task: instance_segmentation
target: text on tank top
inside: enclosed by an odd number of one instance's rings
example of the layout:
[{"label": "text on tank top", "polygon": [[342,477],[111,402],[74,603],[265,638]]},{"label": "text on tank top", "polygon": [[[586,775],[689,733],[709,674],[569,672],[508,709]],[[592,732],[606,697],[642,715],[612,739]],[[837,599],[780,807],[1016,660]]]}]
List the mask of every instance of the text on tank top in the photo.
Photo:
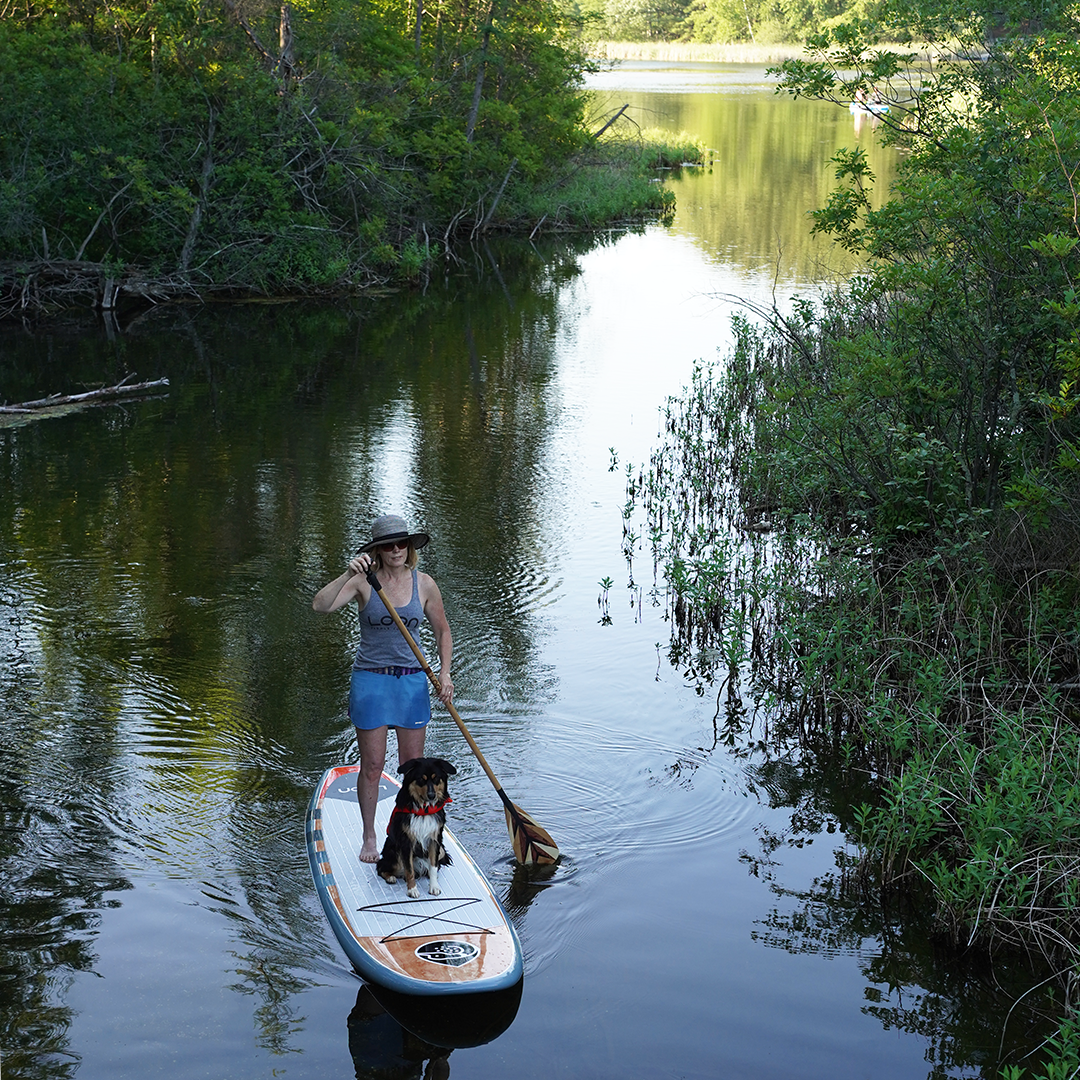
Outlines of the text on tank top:
[{"label": "text on tank top", "polygon": [[[418,661],[378,595],[373,590],[368,601],[359,614],[361,639],[353,666],[355,670],[369,670],[387,667],[416,667]],[[424,617],[423,608],[419,595],[417,569],[412,570],[412,592],[409,603],[397,609],[399,615],[412,636],[417,641],[417,632]]]}]

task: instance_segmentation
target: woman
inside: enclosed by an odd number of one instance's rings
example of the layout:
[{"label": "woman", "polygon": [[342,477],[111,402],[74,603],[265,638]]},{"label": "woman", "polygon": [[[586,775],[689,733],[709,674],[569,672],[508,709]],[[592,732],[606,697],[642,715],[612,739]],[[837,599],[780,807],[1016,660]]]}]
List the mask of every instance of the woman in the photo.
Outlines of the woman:
[{"label": "woman", "polygon": [[361,639],[353,667],[349,703],[350,718],[355,728],[360,757],[358,796],[364,826],[360,861],[374,864],[380,856],[374,823],[379,781],[385,766],[388,727],[396,728],[399,763],[423,756],[425,729],[431,715],[427,679],[405,639],[365,577],[370,568],[377,572],[382,589],[414,637],[421,621],[426,617],[434,632],[439,657],[438,696],[445,705],[453,699],[453,684],[451,680],[452,638],[439,590],[433,578],[416,570],[417,553],[430,539],[426,533],[410,533],[402,517],[384,514],[372,524],[372,539],[348,565],[348,569],[315,594],[312,605],[315,611],[332,612],[355,600],[359,608]]}]

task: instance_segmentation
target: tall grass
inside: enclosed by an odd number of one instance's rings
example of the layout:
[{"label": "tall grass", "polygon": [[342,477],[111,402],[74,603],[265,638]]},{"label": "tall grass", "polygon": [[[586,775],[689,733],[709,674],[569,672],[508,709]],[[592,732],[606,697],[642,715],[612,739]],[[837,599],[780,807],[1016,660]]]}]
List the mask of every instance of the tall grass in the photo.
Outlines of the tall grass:
[{"label": "tall grass", "polygon": [[567,231],[633,224],[652,219],[669,220],[674,211],[674,194],[662,184],[670,170],[707,164],[708,152],[699,139],[683,132],[677,135],[661,130],[640,131],[636,128],[615,126],[598,141],[578,155],[570,167],[555,183],[534,189],[512,206],[511,211],[518,221],[535,221],[534,231]]}]

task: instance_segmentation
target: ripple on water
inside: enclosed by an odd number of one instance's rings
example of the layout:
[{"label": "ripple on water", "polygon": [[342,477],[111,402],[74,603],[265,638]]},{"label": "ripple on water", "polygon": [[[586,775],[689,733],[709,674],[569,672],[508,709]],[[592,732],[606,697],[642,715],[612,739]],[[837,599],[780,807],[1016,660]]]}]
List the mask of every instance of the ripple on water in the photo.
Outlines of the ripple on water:
[{"label": "ripple on water", "polygon": [[[109,825],[132,868],[151,865],[170,876],[187,876],[201,868],[231,868],[236,864],[236,848],[272,846],[287,834],[295,847],[297,826],[293,806],[294,786],[282,773],[290,752],[269,739],[237,692],[220,686],[211,701],[193,704],[168,680],[135,664],[101,663],[96,674],[111,686],[113,722],[109,732],[102,731],[82,781],[82,795],[98,818]],[[271,815],[266,808],[287,799],[288,810]]]},{"label": "ripple on water", "polygon": [[[497,798],[476,761],[462,753],[456,734],[441,726],[430,750],[451,758],[460,770],[453,787],[452,829],[489,876],[518,927],[526,954],[528,972],[534,973],[573,943],[599,917],[595,886],[637,874],[664,875],[696,844],[713,853],[726,849],[733,860],[752,837],[759,811],[745,776],[745,766],[721,751],[709,752],[694,746],[675,747],[661,734],[614,731],[590,715],[549,712],[539,716],[510,711],[466,721],[511,800],[538,821],[555,839],[563,856],[556,868],[520,868],[509,856],[509,840]],[[525,911],[542,895],[545,915],[525,919]],[[522,744],[524,731],[529,732],[530,744]]]},{"label": "ripple on water", "polygon": [[509,605],[519,614],[532,611],[548,605],[560,595],[562,587],[562,580],[558,578],[553,579],[544,563],[524,560],[511,565],[506,579],[500,583],[500,599]]}]

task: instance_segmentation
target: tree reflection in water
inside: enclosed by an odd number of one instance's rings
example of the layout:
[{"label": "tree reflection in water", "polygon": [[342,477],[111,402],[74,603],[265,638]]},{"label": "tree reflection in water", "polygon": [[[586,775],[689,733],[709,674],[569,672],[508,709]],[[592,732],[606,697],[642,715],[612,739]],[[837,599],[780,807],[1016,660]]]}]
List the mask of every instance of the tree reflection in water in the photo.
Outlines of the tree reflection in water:
[{"label": "tree reflection in water", "polygon": [[772,807],[790,809],[790,825],[782,831],[758,827],[759,851],[742,851],[741,859],[751,874],[765,882],[779,902],[758,924],[752,938],[767,948],[823,957],[855,955],[866,980],[864,1013],[876,1018],[884,1028],[924,1037],[930,1080],[942,1080],[976,1068],[985,1076],[996,1076],[1002,1066],[1013,1062],[1032,1068],[1031,1051],[1056,1030],[1060,1004],[1053,1004],[1054,990],[1045,980],[1051,975],[1036,958],[1018,954],[989,957],[982,951],[949,948],[926,914],[905,905],[902,910],[891,909],[878,897],[867,897],[857,857],[844,847],[834,851],[836,871],[815,877],[807,889],[788,888],[782,882],[779,854],[841,832],[850,822],[851,808],[866,795],[866,784],[852,785],[852,776],[839,768],[823,769],[820,763],[800,764],[796,755],[784,755],[746,766],[752,788]]}]

